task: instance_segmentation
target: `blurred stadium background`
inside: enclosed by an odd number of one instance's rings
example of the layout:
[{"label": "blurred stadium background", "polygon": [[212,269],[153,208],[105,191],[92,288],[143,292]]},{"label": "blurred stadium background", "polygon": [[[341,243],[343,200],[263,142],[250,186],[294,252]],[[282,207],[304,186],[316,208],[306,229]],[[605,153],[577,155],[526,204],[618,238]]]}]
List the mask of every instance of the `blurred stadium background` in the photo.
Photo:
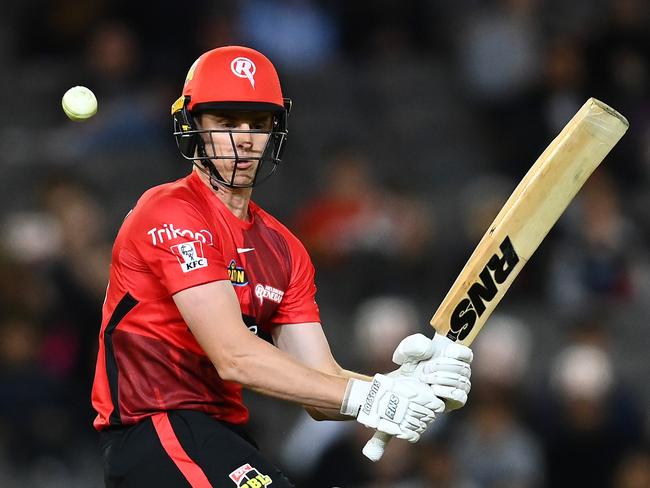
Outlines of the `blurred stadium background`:
[{"label": "blurred stadium background", "polygon": [[[178,155],[171,133],[170,103],[178,96],[187,68],[201,52],[224,44],[245,44],[263,51],[278,67],[286,95],[294,100],[288,149],[280,173],[256,191],[254,198],[302,237],[315,260],[323,322],[340,364],[367,372],[391,369],[390,354],[399,340],[410,331],[429,332],[428,319],[494,215],[539,153],[589,96],[600,98],[628,116],[632,128],[592,178],[524,270],[475,344],[474,388],[467,408],[439,420],[420,444],[392,443],[383,461],[373,466],[359,452],[369,433],[349,423],[309,423],[298,407],[251,395],[252,430],[264,450],[303,487],[508,487],[577,486],[629,488],[650,487],[650,326],[650,4],[645,0],[372,0],[254,0],[224,1],[24,0],[3,5],[0,20],[0,77],[3,117],[0,121],[0,487],[102,487],[101,466],[92,421],[89,395],[110,247],[122,218],[145,188],[183,176],[190,168]],[[59,106],[64,90],[78,84],[90,86],[99,98],[99,113],[84,125],[67,121]]]}]

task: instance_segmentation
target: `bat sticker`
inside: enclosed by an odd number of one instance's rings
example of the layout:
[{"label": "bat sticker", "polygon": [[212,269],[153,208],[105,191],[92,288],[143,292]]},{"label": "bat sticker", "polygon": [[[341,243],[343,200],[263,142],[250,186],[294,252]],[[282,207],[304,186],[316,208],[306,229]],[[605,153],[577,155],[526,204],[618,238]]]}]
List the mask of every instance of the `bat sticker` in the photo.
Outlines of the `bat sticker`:
[{"label": "bat sticker", "polygon": [[493,254],[479,275],[480,280],[472,284],[467,292],[467,296],[458,303],[450,317],[450,330],[447,335],[451,340],[463,340],[471,331],[478,317],[482,315],[486,308],[484,301],[489,303],[498,293],[498,285],[503,284],[520,260],[519,256],[513,246],[509,236],[506,236],[499,246],[502,255]]}]

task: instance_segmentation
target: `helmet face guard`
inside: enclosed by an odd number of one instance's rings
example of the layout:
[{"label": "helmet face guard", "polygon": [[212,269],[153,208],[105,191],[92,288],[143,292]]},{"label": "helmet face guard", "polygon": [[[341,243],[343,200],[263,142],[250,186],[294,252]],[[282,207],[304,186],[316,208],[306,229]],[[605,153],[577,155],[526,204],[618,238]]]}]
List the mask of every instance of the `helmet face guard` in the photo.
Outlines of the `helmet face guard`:
[{"label": "helmet face guard", "polygon": [[[202,171],[209,174],[212,187],[224,186],[230,188],[250,188],[268,179],[275,171],[282,158],[287,139],[287,118],[291,104],[291,100],[285,99],[285,108],[282,110],[273,105],[260,103],[218,103],[197,105],[194,111],[197,114],[209,110],[234,113],[247,111],[268,112],[272,115],[272,130],[204,129],[199,129],[193,116],[187,108],[189,104],[189,97],[181,97],[174,105],[183,105],[180,109],[173,112],[174,130],[173,134],[182,157],[190,161]],[[263,134],[267,136],[263,150],[256,156],[238,154],[235,134]],[[242,184],[235,183],[238,165],[242,161],[257,161],[256,173],[250,183]],[[214,135],[226,135],[230,142],[231,150],[228,155],[218,154]],[[220,174],[214,163],[217,160],[232,161],[232,171],[229,177]]]},{"label": "helmet face guard", "polygon": [[[262,54],[252,49],[240,46],[228,46],[211,50],[200,56],[191,67],[187,75],[181,96],[172,106],[175,140],[183,158],[190,161],[202,171],[210,176],[211,185],[215,188],[249,188],[267,179],[276,169],[281,160],[287,141],[287,121],[292,101],[283,97],[278,76],[272,63]],[[270,130],[203,129],[198,126],[196,117],[207,110],[236,115],[245,112],[259,112],[272,114],[272,125]],[[240,154],[236,145],[241,133],[266,135],[266,142],[262,150],[253,156]],[[257,162],[256,172],[251,181],[244,184],[235,183],[239,163]],[[216,164],[221,160],[226,160],[224,175],[220,174]],[[217,154],[217,138],[224,154]],[[224,150],[224,141],[229,141],[231,147]]]}]

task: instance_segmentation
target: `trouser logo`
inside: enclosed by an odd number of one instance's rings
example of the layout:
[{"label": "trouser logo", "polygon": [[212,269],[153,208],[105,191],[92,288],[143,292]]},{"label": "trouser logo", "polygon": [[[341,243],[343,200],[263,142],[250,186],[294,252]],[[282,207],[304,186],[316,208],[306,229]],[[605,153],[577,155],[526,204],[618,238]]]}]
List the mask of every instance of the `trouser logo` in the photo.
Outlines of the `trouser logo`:
[{"label": "trouser logo", "polygon": [[241,466],[229,474],[230,479],[234,482],[237,487],[242,488],[262,488],[272,484],[272,479],[267,475],[262,474],[254,467],[247,463]]},{"label": "trouser logo", "polygon": [[492,255],[479,275],[480,279],[471,285],[467,292],[467,296],[457,304],[450,318],[450,330],[446,336],[453,340],[462,340],[472,331],[477,319],[486,311],[486,304],[492,301],[499,291],[498,286],[505,282],[520,260],[508,236],[506,236],[500,245],[501,257],[497,254]]}]

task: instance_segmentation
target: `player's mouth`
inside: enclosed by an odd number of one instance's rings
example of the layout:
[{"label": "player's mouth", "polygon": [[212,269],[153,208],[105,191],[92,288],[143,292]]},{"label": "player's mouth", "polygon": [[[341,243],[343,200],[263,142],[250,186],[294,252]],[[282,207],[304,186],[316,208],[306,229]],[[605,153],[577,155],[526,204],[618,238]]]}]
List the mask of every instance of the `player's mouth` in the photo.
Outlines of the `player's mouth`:
[{"label": "player's mouth", "polygon": [[244,170],[248,169],[253,166],[254,162],[253,160],[245,159],[237,159],[235,163],[237,170]]}]

